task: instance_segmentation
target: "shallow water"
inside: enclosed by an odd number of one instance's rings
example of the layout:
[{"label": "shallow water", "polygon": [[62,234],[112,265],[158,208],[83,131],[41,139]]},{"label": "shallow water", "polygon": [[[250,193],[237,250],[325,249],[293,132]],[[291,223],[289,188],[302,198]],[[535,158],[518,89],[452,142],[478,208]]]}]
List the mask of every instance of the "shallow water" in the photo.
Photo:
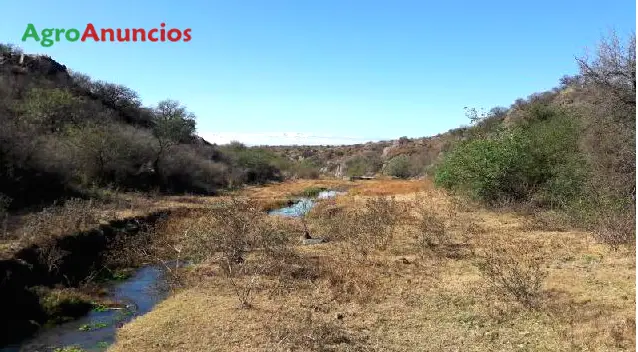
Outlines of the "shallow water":
[{"label": "shallow water", "polygon": [[287,207],[276,209],[269,212],[269,215],[283,216],[294,217],[299,217],[309,212],[314,205],[314,200],[307,198],[302,198],[292,205]]},{"label": "shallow water", "polygon": [[155,266],[148,266],[140,269],[130,278],[123,282],[113,286],[110,290],[109,298],[126,306],[126,308],[112,309],[100,312],[92,311],[85,316],[76,320],[49,328],[45,328],[35,336],[16,346],[11,346],[1,349],[0,352],[27,351],[52,351],[56,348],[68,346],[77,346],[87,351],[103,351],[115,341],[116,329],[135,317],[149,312],[157,303],[166,298],[168,291],[164,284],[162,268]]},{"label": "shallow water", "polygon": [[[310,211],[315,204],[314,200],[309,198],[300,198],[297,202],[290,206],[277,209],[273,210],[268,213],[271,215],[285,216],[292,217],[299,217],[304,215]],[[345,194],[345,192],[340,192],[328,190],[320,192],[315,199],[324,199],[333,198],[339,195]]]}]

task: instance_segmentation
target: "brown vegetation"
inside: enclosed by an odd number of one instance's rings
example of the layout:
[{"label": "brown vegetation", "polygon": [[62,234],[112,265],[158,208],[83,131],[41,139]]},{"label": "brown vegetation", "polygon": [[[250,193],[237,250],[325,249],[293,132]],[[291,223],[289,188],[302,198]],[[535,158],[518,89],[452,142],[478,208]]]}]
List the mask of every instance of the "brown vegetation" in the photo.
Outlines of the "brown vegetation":
[{"label": "brown vegetation", "polygon": [[[329,219],[338,220],[339,233],[328,243],[311,246],[297,246],[299,226],[295,219],[265,218],[247,224],[248,233],[259,234],[264,225],[287,238],[269,250],[255,244],[242,247],[244,262],[233,264],[235,274],[231,283],[218,260],[226,255],[211,248],[195,268],[180,273],[187,278],[178,292],[150,313],[121,328],[113,351],[200,350],[213,346],[223,350],[329,350],[388,351],[467,349],[481,351],[526,348],[537,350],[611,350],[635,348],[634,322],[635,296],[634,260],[623,250],[613,251],[594,242],[592,233],[528,229],[529,217],[505,212],[499,213],[461,205],[444,193],[430,190],[419,194],[395,194],[395,202],[374,196],[344,196],[323,203],[306,219],[315,230]],[[169,220],[172,235],[181,238],[186,230],[210,216],[214,210],[201,210],[198,216],[190,215]],[[360,221],[369,212],[391,232],[378,232],[380,237],[370,236]],[[286,195],[290,190],[309,186],[306,181],[301,185],[252,190],[253,194]],[[249,289],[250,309],[240,309],[243,295]],[[399,213],[401,220],[394,225],[393,217],[379,215]],[[352,192],[367,181],[356,182]],[[221,231],[230,225],[219,224]]]}]

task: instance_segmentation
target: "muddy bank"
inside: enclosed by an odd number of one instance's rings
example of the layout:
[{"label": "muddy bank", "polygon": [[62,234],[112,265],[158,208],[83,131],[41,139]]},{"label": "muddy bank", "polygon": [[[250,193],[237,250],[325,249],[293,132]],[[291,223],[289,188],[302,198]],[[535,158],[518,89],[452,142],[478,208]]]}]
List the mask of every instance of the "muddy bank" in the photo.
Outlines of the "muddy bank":
[{"label": "muddy bank", "polygon": [[[126,245],[128,239],[136,236],[169,215],[169,210],[157,212],[144,216],[112,221],[95,229],[74,234],[56,239],[55,245],[61,257],[56,262],[56,266],[53,270],[41,254],[41,248],[35,245],[23,249],[15,253],[11,259],[0,260],[0,322],[0,346],[17,342],[35,333],[44,324],[53,318],[43,305],[40,287],[76,287],[105,266],[109,252],[117,252],[119,246]],[[79,316],[88,312],[91,307],[79,305],[73,313]]]}]

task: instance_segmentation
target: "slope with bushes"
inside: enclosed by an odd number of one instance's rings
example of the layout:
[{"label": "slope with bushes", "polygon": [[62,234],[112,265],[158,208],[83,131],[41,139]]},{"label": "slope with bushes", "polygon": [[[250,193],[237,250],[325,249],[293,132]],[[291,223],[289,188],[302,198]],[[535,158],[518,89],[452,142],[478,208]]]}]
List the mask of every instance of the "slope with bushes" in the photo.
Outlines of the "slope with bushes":
[{"label": "slope with bushes", "polygon": [[589,59],[578,59],[580,74],[562,78],[560,87],[552,91],[533,95],[525,100],[519,99],[504,115],[493,111],[484,115],[474,114],[470,137],[454,147],[437,167],[435,178],[438,185],[462,193],[489,204],[522,204],[536,208],[563,211],[570,215],[576,223],[587,226],[596,232],[600,239],[613,245],[632,243],[635,237],[635,150],[636,84],[635,35],[624,45],[613,35],[601,42],[596,57]]},{"label": "slope with bushes", "polygon": [[125,86],[101,81],[95,81],[86,75],[70,72],[65,66],[46,56],[26,55],[14,46],[0,45],[0,192],[4,199],[11,199],[10,208],[17,209],[36,204],[48,204],[57,199],[69,196],[94,196],[97,189],[112,188],[128,191],[158,191],[168,193],[187,193],[212,194],[220,189],[248,183],[257,183],[280,179],[276,156],[269,152],[247,148],[220,148],[205,141],[196,135],[196,117],[177,101],[165,100],[152,107],[143,106],[138,94]]}]

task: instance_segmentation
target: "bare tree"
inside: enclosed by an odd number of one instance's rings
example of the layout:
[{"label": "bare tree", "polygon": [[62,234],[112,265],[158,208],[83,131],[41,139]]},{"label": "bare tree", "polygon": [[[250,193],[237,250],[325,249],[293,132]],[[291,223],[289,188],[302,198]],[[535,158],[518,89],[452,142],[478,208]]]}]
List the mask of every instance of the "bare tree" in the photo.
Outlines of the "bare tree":
[{"label": "bare tree", "polygon": [[607,36],[602,39],[596,51],[595,57],[591,58],[587,55],[576,59],[579,65],[582,76],[588,81],[610,93],[624,103],[635,107],[636,101],[636,39],[635,32],[631,34],[626,44],[623,44],[617,34],[613,31]]}]

